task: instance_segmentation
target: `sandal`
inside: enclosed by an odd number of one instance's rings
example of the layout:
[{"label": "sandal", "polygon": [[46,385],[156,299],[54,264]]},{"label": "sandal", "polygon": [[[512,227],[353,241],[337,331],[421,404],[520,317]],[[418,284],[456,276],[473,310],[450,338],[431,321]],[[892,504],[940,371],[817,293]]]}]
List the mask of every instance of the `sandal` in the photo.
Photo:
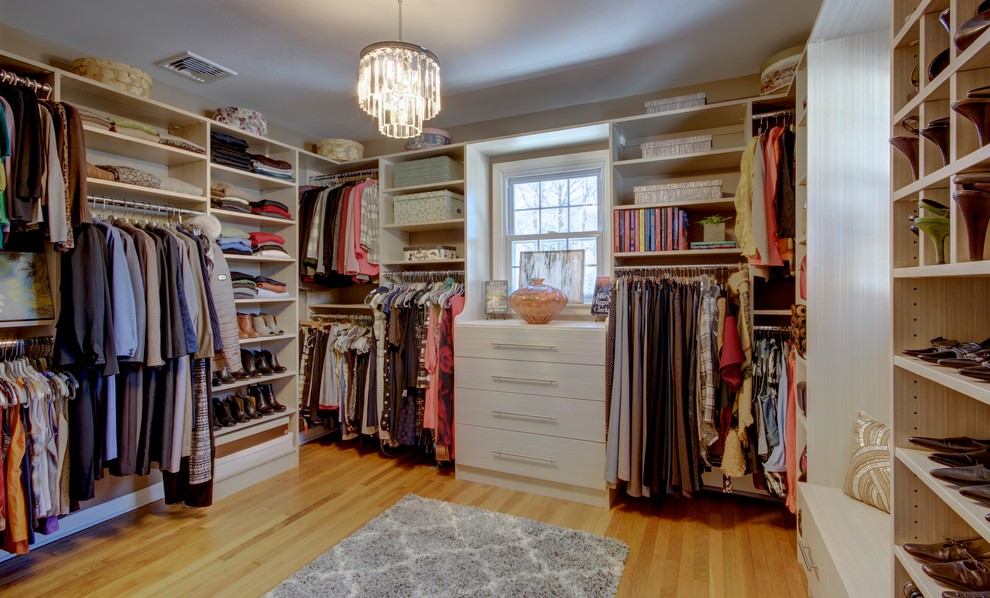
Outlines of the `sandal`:
[{"label": "sandal", "polygon": [[961,343],[945,350],[927,353],[917,356],[922,360],[935,363],[941,359],[962,358],[980,351],[990,348],[990,338],[980,343]]},{"label": "sandal", "polygon": [[902,354],[913,356],[918,356],[924,354],[932,353],[938,351],[942,351],[957,345],[958,341],[946,339],[940,336],[929,341],[931,346],[923,349],[906,349],[901,351]]}]

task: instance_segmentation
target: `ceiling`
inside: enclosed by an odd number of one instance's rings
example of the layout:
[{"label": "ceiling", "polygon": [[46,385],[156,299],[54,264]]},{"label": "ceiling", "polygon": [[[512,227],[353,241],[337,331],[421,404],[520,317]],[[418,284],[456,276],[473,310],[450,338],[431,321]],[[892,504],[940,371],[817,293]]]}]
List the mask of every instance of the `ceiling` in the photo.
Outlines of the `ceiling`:
[{"label": "ceiling", "polygon": [[[427,126],[446,127],[634,95],[758,72],[762,60],[783,49],[807,41],[822,0],[406,0],[403,5],[403,39],[432,49],[442,62],[443,110]],[[179,0],[144,2],[129,0],[0,0],[4,24],[88,55],[120,60],[147,71],[154,79],[213,100],[216,104],[253,108],[266,114],[272,121],[314,139],[325,137],[371,139],[378,136],[372,120],[356,106],[357,57],[365,44],[397,38],[398,8],[396,0]],[[239,72],[237,77],[202,85],[157,67],[153,62],[188,50]]]}]

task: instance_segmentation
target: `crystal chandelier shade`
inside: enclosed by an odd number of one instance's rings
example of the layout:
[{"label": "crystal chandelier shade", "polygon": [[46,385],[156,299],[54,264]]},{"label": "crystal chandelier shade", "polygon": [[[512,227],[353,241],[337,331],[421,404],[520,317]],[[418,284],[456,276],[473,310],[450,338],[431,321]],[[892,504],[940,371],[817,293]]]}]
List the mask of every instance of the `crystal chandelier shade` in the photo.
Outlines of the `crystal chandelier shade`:
[{"label": "crystal chandelier shade", "polygon": [[[358,91],[359,105],[367,113],[377,119],[380,133],[392,138],[408,138],[418,136],[423,130],[423,121],[435,116],[441,109],[440,90],[441,86],[439,62],[435,54],[420,46],[400,41],[386,41],[369,45],[362,50],[359,63]],[[399,0],[399,37],[401,41],[401,10],[402,0]]]}]

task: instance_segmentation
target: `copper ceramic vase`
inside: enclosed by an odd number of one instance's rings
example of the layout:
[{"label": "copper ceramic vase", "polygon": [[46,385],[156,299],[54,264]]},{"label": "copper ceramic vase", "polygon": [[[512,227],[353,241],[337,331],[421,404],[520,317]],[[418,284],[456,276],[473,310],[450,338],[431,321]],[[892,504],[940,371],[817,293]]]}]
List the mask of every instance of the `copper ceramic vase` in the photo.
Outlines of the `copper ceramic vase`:
[{"label": "copper ceramic vase", "polygon": [[548,285],[544,285],[541,277],[532,280],[530,285],[518,289],[510,295],[509,300],[510,305],[528,324],[545,324],[550,322],[561,312],[568,302],[566,294],[559,289]]}]

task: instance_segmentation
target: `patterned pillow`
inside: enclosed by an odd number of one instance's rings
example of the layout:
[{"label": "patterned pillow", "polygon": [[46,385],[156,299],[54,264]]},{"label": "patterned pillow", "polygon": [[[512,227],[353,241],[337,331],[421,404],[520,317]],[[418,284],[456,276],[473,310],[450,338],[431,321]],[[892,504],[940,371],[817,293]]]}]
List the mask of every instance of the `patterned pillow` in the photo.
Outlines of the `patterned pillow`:
[{"label": "patterned pillow", "polygon": [[858,415],[854,430],[854,439],[855,451],[850,461],[850,465],[842,490],[849,496],[890,514],[890,500],[891,454],[889,448],[890,428],[861,411]]}]

